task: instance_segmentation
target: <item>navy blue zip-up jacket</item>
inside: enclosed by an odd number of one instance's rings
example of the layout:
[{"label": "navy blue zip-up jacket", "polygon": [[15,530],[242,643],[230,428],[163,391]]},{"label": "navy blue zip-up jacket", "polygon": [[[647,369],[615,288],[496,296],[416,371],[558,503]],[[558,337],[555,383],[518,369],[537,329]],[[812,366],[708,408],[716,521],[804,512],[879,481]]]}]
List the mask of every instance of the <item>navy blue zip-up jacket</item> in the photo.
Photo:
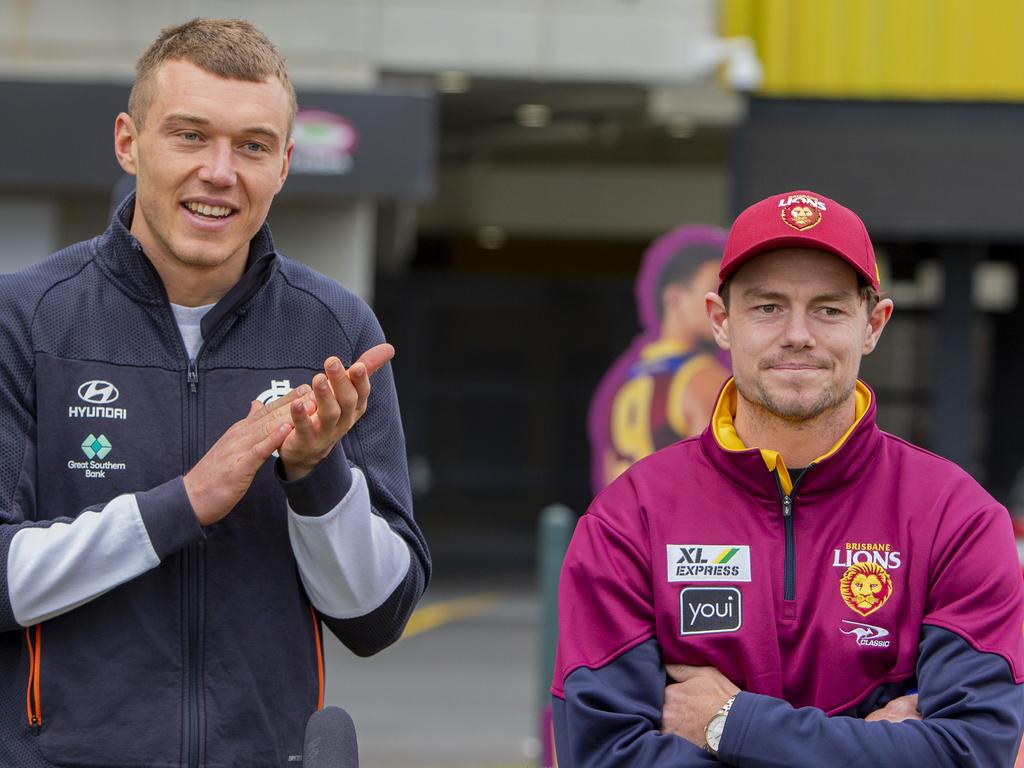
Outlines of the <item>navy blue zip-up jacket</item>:
[{"label": "navy blue zip-up jacket", "polygon": [[369,307],[340,285],[276,253],[266,226],[253,238],[245,276],[202,318],[203,347],[189,360],[162,283],[129,229],[134,196],[123,202],[108,231],[16,274],[0,276],[0,453],[5,467],[0,481],[0,765],[27,768],[59,766],[204,768],[281,768],[301,762],[304,722],[322,699],[321,622],[358,655],[372,654],[398,638],[429,577],[430,557],[412,514],[402,431],[390,365],[375,373],[367,411],[330,455],[305,479],[287,483],[272,460],[261,469],[247,494],[226,518],[204,529],[197,523],[181,477],[256,399],[267,402],[315,376],[330,354],[349,365],[384,337]]}]

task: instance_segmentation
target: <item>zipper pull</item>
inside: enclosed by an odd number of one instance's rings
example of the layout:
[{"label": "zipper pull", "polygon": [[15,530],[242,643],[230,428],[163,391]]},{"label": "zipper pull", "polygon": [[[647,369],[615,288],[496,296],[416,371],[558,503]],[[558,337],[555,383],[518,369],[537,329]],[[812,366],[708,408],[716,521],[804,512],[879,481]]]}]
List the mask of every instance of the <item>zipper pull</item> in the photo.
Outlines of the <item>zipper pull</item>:
[{"label": "zipper pull", "polygon": [[31,725],[32,731],[34,736],[38,736],[40,732],[41,728],[39,721],[36,715],[33,714],[31,720]]},{"label": "zipper pull", "polygon": [[197,392],[198,377],[197,362],[194,360],[190,360],[188,366],[187,380],[190,386],[190,390],[193,394]]},{"label": "zipper pull", "polygon": [[783,510],[782,510],[784,517],[790,517],[792,513],[792,499],[790,495],[785,495],[783,499]]}]

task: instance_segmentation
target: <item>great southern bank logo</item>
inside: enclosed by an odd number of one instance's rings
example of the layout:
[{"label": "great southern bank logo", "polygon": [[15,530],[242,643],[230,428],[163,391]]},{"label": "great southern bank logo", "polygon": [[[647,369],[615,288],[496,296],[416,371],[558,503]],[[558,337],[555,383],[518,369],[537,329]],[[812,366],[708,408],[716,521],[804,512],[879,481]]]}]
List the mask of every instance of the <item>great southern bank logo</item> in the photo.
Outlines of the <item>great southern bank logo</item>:
[{"label": "great southern bank logo", "polygon": [[81,384],[77,391],[78,397],[89,405],[68,406],[68,418],[102,418],[123,420],[127,418],[127,409],[109,405],[118,400],[120,393],[116,386],[109,382],[101,380],[91,380]]},{"label": "great southern bank logo", "polygon": [[104,460],[113,450],[112,442],[103,434],[96,435],[91,433],[81,443],[80,448],[88,461],[81,461],[72,459],[67,462],[67,469],[74,471],[81,471],[86,478],[98,479],[108,477],[107,472],[117,472],[126,470],[126,463],[108,460]]},{"label": "great southern bank logo", "polygon": [[98,458],[102,460],[109,454],[112,449],[112,445],[105,435],[101,434],[98,437],[90,433],[82,443],[81,447],[87,458],[90,459]]}]

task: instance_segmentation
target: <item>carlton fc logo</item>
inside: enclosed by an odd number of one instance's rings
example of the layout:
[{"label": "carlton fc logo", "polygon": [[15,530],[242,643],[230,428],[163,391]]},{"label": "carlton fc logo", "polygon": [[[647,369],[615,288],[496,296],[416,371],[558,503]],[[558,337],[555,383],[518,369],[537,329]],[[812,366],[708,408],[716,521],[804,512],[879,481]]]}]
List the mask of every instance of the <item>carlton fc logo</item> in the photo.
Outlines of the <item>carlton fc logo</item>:
[{"label": "carlton fc logo", "polygon": [[119,391],[114,385],[108,382],[100,380],[92,380],[81,384],[78,390],[78,395],[81,400],[91,404],[105,405],[113,402],[117,400],[119,396]]},{"label": "carlton fc logo", "polygon": [[823,213],[826,209],[825,203],[814,196],[799,194],[784,197],[779,200],[778,206],[781,210],[782,219],[786,224],[794,229],[801,231],[812,228],[821,221]]},{"label": "carlton fc logo", "polygon": [[271,386],[259,394],[256,399],[263,405],[267,405],[272,402],[288,394],[292,389],[289,379],[283,380],[271,380]]},{"label": "carlton fc logo", "polygon": [[889,599],[893,590],[893,583],[887,571],[875,562],[864,562],[853,565],[845,570],[840,581],[840,593],[847,606],[860,615],[866,617],[881,608]]}]

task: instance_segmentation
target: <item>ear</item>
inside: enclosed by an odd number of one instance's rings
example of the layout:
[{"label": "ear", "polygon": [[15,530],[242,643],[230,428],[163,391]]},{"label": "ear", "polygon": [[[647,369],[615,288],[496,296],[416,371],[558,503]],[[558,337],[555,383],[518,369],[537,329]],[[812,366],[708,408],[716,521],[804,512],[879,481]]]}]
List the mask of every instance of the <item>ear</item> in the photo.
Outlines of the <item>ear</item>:
[{"label": "ear", "polygon": [[729,350],[731,346],[728,311],[720,295],[714,292],[710,292],[705,295],[705,307],[711,326],[714,339],[717,345],[724,350]]},{"label": "ear", "polygon": [[114,129],[114,147],[117,160],[124,171],[132,175],[136,175],[138,171],[138,133],[132,117],[126,113],[122,112],[116,117]]},{"label": "ear", "polygon": [[894,306],[891,299],[886,298],[880,300],[873,309],[867,323],[865,340],[863,348],[863,354],[868,354],[873,351],[877,344],[884,328],[891,316]]},{"label": "ear", "polygon": [[289,172],[290,166],[290,161],[294,147],[294,138],[289,138],[282,161],[281,171],[279,177],[277,191],[279,192],[285,182]]}]

